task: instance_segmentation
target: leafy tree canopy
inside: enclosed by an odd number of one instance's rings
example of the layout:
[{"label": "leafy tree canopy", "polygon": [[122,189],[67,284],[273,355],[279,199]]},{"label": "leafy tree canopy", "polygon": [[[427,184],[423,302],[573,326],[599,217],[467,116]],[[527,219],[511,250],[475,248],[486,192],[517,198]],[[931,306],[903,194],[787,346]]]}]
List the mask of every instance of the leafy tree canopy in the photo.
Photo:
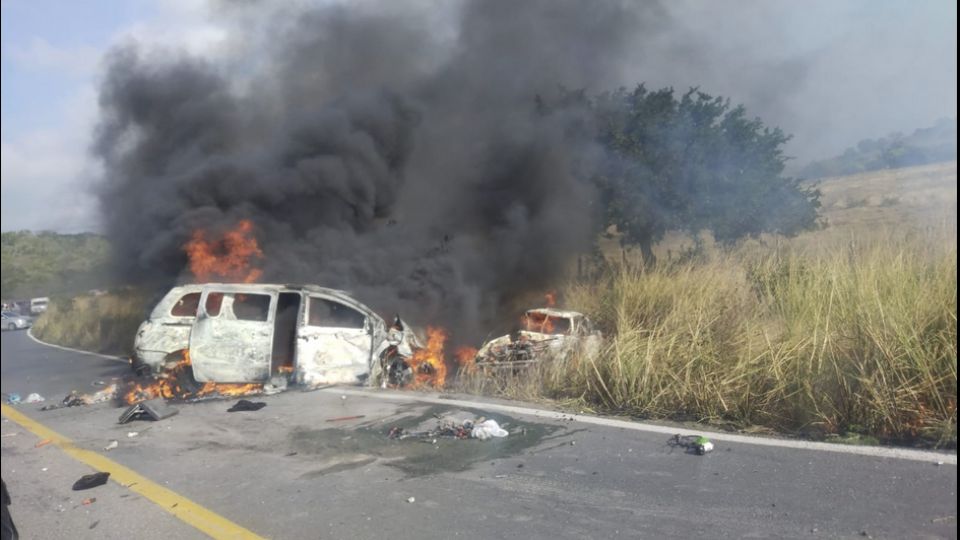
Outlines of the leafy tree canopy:
[{"label": "leafy tree canopy", "polygon": [[695,88],[677,97],[672,87],[650,92],[643,84],[631,90],[621,89],[589,98],[583,91],[564,91],[551,107],[538,98],[538,111],[547,112],[577,108],[589,111],[592,122],[592,135],[602,148],[603,156],[590,171],[601,192],[605,215],[604,226],[615,224],[626,242],[639,244],[646,255],[652,254],[651,247],[669,230],[683,230],[695,233],[708,228],[719,242],[727,242],[768,231],[790,235],[816,225],[819,192],[783,175],[786,158],[782,146],[790,139],[778,128],[769,128],[758,118],[750,118],[743,106],[732,107],[728,99],[711,96]]}]

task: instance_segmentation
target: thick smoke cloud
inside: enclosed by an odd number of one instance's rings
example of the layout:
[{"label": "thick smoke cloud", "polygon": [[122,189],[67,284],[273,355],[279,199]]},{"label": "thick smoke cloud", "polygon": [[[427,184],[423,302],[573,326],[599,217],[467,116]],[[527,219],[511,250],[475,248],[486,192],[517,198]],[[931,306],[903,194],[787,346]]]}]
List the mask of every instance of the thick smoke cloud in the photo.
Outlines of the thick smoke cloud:
[{"label": "thick smoke cloud", "polygon": [[215,62],[168,51],[141,50],[134,43],[112,51],[100,93],[102,114],[95,150],[105,166],[99,193],[105,229],[114,242],[119,269],[127,280],[158,284],[184,278],[185,258],[180,248],[195,228],[224,229],[244,218],[253,219],[264,254],[264,281],[306,282],[347,289],[386,315],[395,310],[411,321],[447,325],[464,341],[479,338],[522,297],[540,294],[562,277],[572,254],[588,250],[596,227],[595,192],[575,171],[596,154],[575,113],[538,114],[534,99],[563,87],[575,88],[614,84],[634,33],[656,18],[657,9],[606,3],[546,0],[468,2],[444,12],[455,24],[441,25],[424,11],[367,4],[287,9],[264,14],[257,5],[236,16],[238,55]]}]

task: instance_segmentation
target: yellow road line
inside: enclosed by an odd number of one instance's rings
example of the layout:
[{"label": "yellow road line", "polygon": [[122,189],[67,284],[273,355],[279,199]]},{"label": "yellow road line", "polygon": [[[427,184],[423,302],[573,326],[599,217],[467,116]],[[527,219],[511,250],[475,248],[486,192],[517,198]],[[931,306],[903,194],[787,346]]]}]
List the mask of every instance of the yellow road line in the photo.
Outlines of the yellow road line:
[{"label": "yellow road line", "polygon": [[112,480],[152,501],[164,510],[190,525],[216,539],[260,539],[258,535],[174,492],[153,482],[130,469],[111,460],[96,452],[78,447],[68,438],[63,436],[7,405],[2,404],[2,414],[42,439],[49,439],[67,454],[99,471],[109,472]]}]

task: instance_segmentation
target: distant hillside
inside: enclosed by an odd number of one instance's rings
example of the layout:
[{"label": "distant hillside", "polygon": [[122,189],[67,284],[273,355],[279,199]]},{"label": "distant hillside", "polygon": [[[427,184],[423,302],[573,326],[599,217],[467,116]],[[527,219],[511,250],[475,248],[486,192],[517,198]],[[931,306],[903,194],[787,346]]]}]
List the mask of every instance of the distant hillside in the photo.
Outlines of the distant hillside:
[{"label": "distant hillside", "polygon": [[809,179],[840,176],[885,169],[893,169],[948,161],[957,159],[957,119],[943,119],[932,127],[917,130],[909,135],[895,133],[879,139],[866,139],[858,143],[856,147],[848,148],[842,155],[811,163],[799,170],[798,177]]},{"label": "distant hillside", "polygon": [[78,292],[93,288],[110,286],[106,270],[109,254],[109,243],[101,236],[89,233],[77,234],[60,234],[48,232],[37,233],[26,231],[2,233],[2,297],[7,300]]}]

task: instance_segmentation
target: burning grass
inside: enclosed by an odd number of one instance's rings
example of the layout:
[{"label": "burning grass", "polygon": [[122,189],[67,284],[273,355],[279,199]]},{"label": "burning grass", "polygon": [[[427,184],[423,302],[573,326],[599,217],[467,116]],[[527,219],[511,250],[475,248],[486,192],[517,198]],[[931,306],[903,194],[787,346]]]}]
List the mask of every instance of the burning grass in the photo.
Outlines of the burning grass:
[{"label": "burning grass", "polygon": [[597,282],[571,285],[564,293],[569,307],[586,313],[603,327],[609,342],[600,357],[540,368],[523,376],[480,381],[466,376],[462,387],[523,398],[548,397],[576,400],[581,406],[653,418],[671,418],[747,426],[753,425],[823,437],[860,433],[888,441],[955,447],[957,434],[957,257],[955,224],[937,235],[878,231],[825,245],[805,237],[771,248],[750,243],[694,260],[664,264],[648,269],[613,268]]}]

